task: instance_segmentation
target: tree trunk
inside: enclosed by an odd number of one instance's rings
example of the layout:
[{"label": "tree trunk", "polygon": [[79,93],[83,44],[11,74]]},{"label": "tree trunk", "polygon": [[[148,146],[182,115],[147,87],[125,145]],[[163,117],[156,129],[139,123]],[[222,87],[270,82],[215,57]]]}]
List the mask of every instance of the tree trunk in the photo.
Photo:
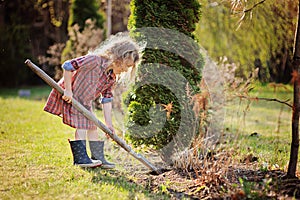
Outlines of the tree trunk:
[{"label": "tree trunk", "polygon": [[112,30],[112,0],[107,0],[107,36],[108,38],[111,34]]},{"label": "tree trunk", "polygon": [[294,101],[293,105],[292,124],[292,138],[290,155],[290,159],[288,169],[287,176],[291,177],[295,177],[296,176],[297,164],[298,157],[299,143],[299,122],[300,100],[300,49],[300,0],[298,0],[298,20],[295,37],[293,61],[294,69],[293,77],[294,83]]}]

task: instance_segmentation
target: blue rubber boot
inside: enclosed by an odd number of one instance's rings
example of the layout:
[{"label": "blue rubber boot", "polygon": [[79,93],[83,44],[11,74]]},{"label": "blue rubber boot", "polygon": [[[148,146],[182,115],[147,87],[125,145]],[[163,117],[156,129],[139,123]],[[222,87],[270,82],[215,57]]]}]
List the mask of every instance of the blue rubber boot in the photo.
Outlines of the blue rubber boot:
[{"label": "blue rubber boot", "polygon": [[111,163],[107,161],[106,160],[104,154],[104,141],[89,141],[90,148],[91,152],[91,158],[96,160],[100,160],[102,162],[102,166],[101,167],[105,169],[111,169],[115,168],[115,164]]},{"label": "blue rubber boot", "polygon": [[94,160],[90,159],[87,153],[86,148],[86,140],[79,140],[71,141],[69,140],[73,156],[74,164],[75,165],[82,167],[87,167],[91,168],[98,167],[102,165],[102,162],[99,160]]}]

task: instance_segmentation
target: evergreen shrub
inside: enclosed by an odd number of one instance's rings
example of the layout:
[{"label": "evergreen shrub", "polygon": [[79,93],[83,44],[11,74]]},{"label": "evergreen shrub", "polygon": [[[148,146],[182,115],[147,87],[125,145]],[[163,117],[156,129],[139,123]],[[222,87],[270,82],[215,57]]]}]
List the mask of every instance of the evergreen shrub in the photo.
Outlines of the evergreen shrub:
[{"label": "evergreen shrub", "polygon": [[160,0],[131,0],[131,15],[129,21],[128,28],[137,39],[146,40],[147,45],[143,53],[142,59],[139,65],[135,85],[129,90],[125,96],[124,102],[127,109],[127,126],[126,139],[130,140],[135,146],[145,145],[156,149],[160,149],[171,142],[179,132],[180,140],[190,140],[189,135],[197,130],[196,116],[192,109],[191,96],[200,92],[199,85],[202,77],[201,72],[204,63],[193,34],[196,24],[200,17],[200,3],[196,0],[172,0],[168,1]]}]

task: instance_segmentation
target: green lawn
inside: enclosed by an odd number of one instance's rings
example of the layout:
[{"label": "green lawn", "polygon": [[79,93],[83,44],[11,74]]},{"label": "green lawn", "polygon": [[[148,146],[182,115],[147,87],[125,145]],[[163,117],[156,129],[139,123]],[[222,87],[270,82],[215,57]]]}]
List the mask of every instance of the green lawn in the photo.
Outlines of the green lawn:
[{"label": "green lawn", "polygon": [[[288,106],[278,102],[252,99],[252,100],[237,98],[227,106],[225,124],[228,134],[232,134],[234,139],[232,143],[237,147],[238,151],[243,155],[251,153],[259,158],[259,162],[270,169],[276,164],[282,169],[286,169],[289,159],[291,135],[291,125],[292,109]],[[292,94],[292,86],[286,86],[288,90],[279,87],[275,92],[270,86],[263,86],[259,84],[256,84],[254,90],[250,92],[249,96],[254,97],[275,99],[282,100],[291,100],[287,103],[292,104],[293,99]]]},{"label": "green lawn", "polygon": [[[60,118],[44,112],[43,108],[46,98],[50,91],[50,87],[31,87],[31,97],[23,98],[18,97],[18,89],[0,89],[0,152],[1,157],[0,168],[0,178],[1,182],[0,199],[120,199],[168,199],[169,196],[158,193],[153,193],[132,182],[134,174],[121,167],[113,171],[101,170],[102,169],[84,170],[72,165],[72,155],[67,139],[73,139],[73,130],[62,123]],[[270,169],[275,166],[286,169],[289,158],[291,135],[291,109],[287,106],[276,102],[240,100],[237,98],[226,106],[225,126],[227,139],[229,137],[229,144],[237,151],[237,158],[241,159],[251,153],[258,158],[257,165]],[[292,99],[292,88],[288,86],[289,92],[282,88],[275,93],[268,87],[257,84],[255,89],[249,94],[253,96],[282,99]],[[117,153],[121,164],[135,166],[135,160],[120,153],[120,148],[111,148],[109,154],[113,156]],[[254,132],[258,133],[258,136],[249,136]]]},{"label": "green lawn", "polygon": [[61,119],[55,116],[43,112],[43,107],[45,102],[45,98],[51,89],[43,87],[42,88],[32,88],[32,96],[29,98],[20,98],[16,95],[19,90],[1,90],[0,103],[0,156],[0,178],[1,182],[0,199],[166,199],[169,197],[157,194],[153,194],[138,185],[131,182],[119,171],[107,171],[99,169],[85,170],[72,165],[72,154],[68,142],[68,138],[73,139],[73,130],[62,124]]}]

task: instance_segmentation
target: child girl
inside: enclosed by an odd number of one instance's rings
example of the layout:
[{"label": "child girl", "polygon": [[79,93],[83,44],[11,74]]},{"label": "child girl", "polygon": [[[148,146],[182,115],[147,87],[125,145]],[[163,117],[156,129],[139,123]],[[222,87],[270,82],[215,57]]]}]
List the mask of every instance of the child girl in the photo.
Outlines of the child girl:
[{"label": "child girl", "polygon": [[[134,67],[139,59],[139,50],[137,45],[128,37],[115,35],[98,49],[83,56],[69,60],[63,63],[63,78],[58,82],[64,89],[63,96],[53,89],[49,96],[46,104],[44,110],[52,114],[58,115],[62,117],[63,123],[75,128],[75,141],[69,141],[73,156],[74,164],[83,167],[96,167],[100,166],[104,168],[114,168],[115,165],[106,161],[103,151],[104,141],[100,141],[99,138],[96,125],[72,106],[72,99],[74,98],[89,110],[92,111],[92,102],[102,94],[101,102],[103,105],[104,118],[107,127],[114,133],[111,115],[113,94],[112,96],[112,88],[116,80],[116,76],[123,72],[126,72],[130,67]],[[86,149],[86,139],[88,139],[91,152],[91,159],[88,155]]]}]

